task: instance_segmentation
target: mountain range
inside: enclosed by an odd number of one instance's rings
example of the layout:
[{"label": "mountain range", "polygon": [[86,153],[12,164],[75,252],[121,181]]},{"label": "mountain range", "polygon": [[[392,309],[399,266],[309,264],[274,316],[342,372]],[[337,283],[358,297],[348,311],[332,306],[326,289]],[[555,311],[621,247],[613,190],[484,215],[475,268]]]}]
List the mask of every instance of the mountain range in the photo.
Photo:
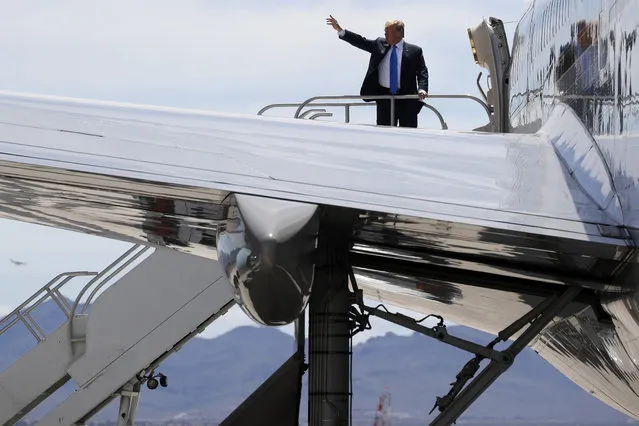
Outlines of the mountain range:
[{"label": "mountain range", "polygon": [[[278,329],[248,326],[237,328],[214,339],[194,338],[162,364],[158,370],[168,376],[169,387],[152,390],[143,387],[137,419],[156,424],[178,419],[181,424],[194,424],[198,421],[210,424],[220,422],[293,353],[294,339]],[[387,387],[392,395],[393,426],[426,425],[435,415],[428,416],[436,397],[446,394],[460,369],[472,355],[418,334],[403,336],[388,333],[355,346],[353,352],[353,425],[371,425],[379,396]],[[561,374],[532,350],[527,349],[518,356],[513,366],[494,383],[460,419],[459,424],[487,425],[506,424],[529,425],[604,425],[639,424],[594,398]],[[15,327],[0,337],[0,371],[35,344],[35,339],[22,327]],[[49,302],[38,308],[34,315],[45,330],[51,331],[63,323],[64,317],[56,306]],[[35,420],[74,390],[74,383],[69,383],[32,411],[25,420]],[[465,327],[453,326],[448,328],[451,334],[483,344],[492,340],[493,336]],[[117,400],[94,417],[93,421],[115,420],[117,413]],[[301,424],[305,424],[306,414],[305,386],[300,414]]]}]

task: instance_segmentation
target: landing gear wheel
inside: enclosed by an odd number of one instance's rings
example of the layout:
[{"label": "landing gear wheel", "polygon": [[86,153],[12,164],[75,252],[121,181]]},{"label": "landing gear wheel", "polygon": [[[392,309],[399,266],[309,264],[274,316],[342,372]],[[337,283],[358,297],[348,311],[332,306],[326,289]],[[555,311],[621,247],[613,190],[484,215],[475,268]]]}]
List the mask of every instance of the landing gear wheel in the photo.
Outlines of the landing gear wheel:
[{"label": "landing gear wheel", "polygon": [[154,378],[150,378],[149,380],[148,378],[147,385],[148,389],[153,390],[157,388],[159,384],[158,380]]}]

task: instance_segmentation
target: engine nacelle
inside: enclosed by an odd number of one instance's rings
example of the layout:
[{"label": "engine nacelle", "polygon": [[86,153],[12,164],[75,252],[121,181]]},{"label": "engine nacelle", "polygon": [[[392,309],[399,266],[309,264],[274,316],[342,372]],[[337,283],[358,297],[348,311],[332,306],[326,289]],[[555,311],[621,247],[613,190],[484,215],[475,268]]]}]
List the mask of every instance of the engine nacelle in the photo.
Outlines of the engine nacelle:
[{"label": "engine nacelle", "polygon": [[217,245],[218,260],[223,267],[234,290],[236,300],[247,315],[260,324],[280,326],[290,323],[299,317],[307,305],[311,292],[314,274],[314,252],[316,248],[319,219],[317,205],[285,201],[246,195],[232,195],[226,222],[218,226]]}]

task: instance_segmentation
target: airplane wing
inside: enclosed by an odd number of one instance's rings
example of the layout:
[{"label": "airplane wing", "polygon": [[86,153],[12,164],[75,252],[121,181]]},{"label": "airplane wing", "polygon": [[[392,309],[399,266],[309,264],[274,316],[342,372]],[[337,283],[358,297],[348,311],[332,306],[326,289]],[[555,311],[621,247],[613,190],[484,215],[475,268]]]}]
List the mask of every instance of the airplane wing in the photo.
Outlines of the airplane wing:
[{"label": "airplane wing", "polygon": [[[422,299],[431,297],[447,304],[458,304],[464,298],[462,288],[472,293],[474,287],[498,287],[499,279],[538,295],[567,279],[578,280],[588,288],[601,289],[597,279],[607,279],[630,252],[632,243],[622,229],[618,203],[603,165],[589,156],[589,146],[575,148],[574,135],[550,125],[537,134],[501,134],[384,128],[302,120],[235,115],[7,93],[0,93],[0,214],[4,217],[132,241],[159,242],[204,256],[214,257],[215,231],[224,198],[233,193],[352,208],[361,212],[355,255],[376,295],[385,294],[397,305],[420,310]],[[452,272],[461,276],[451,280],[474,285],[427,296],[433,281],[449,280]],[[416,294],[400,298],[395,281]],[[494,333],[503,320],[480,327]],[[482,308],[471,318],[486,322]],[[452,313],[457,322],[465,318]]]},{"label": "airplane wing", "polygon": [[[610,174],[590,136],[568,109],[556,108],[555,115],[536,134],[499,134],[374,127],[302,120],[236,115],[5,93],[0,94],[0,217],[136,242],[161,245],[215,259],[216,228],[225,218],[225,200],[233,193],[353,209],[359,214],[351,260],[359,284],[368,298],[418,312],[442,314],[449,321],[496,333],[567,284],[578,283],[586,288],[565,314],[586,312],[621,329],[617,319],[629,314],[627,303],[607,306],[620,314],[612,318],[602,309],[601,300],[633,290],[620,276],[624,265],[631,261],[634,248]],[[533,345],[570,378],[622,411],[635,402],[618,399],[630,394],[627,379],[632,363],[605,355],[607,346],[626,347],[632,339],[589,332],[575,321],[555,326]],[[587,342],[597,361],[580,360],[577,349]]]}]

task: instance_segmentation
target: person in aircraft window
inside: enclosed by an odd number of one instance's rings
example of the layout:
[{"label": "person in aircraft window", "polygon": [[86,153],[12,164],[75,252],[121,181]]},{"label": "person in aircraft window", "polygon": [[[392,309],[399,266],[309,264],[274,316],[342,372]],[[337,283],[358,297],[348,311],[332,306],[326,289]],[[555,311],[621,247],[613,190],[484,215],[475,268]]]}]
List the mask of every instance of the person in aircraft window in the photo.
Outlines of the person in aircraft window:
[{"label": "person in aircraft window", "polygon": [[[374,40],[368,39],[348,30],[342,28],[334,17],[330,16],[326,20],[328,25],[332,26],[338,33],[339,38],[354,46],[370,53],[369,65],[360,92],[360,96],[369,96],[394,94],[399,95],[418,94],[421,101],[428,96],[428,72],[421,47],[404,41],[404,23],[399,20],[386,21],[384,28],[385,37],[380,37]],[[423,105],[420,101],[416,100],[395,100],[395,122],[391,125],[405,127],[417,127],[418,121],[417,116]],[[390,100],[377,100],[377,125],[390,125]]]}]

